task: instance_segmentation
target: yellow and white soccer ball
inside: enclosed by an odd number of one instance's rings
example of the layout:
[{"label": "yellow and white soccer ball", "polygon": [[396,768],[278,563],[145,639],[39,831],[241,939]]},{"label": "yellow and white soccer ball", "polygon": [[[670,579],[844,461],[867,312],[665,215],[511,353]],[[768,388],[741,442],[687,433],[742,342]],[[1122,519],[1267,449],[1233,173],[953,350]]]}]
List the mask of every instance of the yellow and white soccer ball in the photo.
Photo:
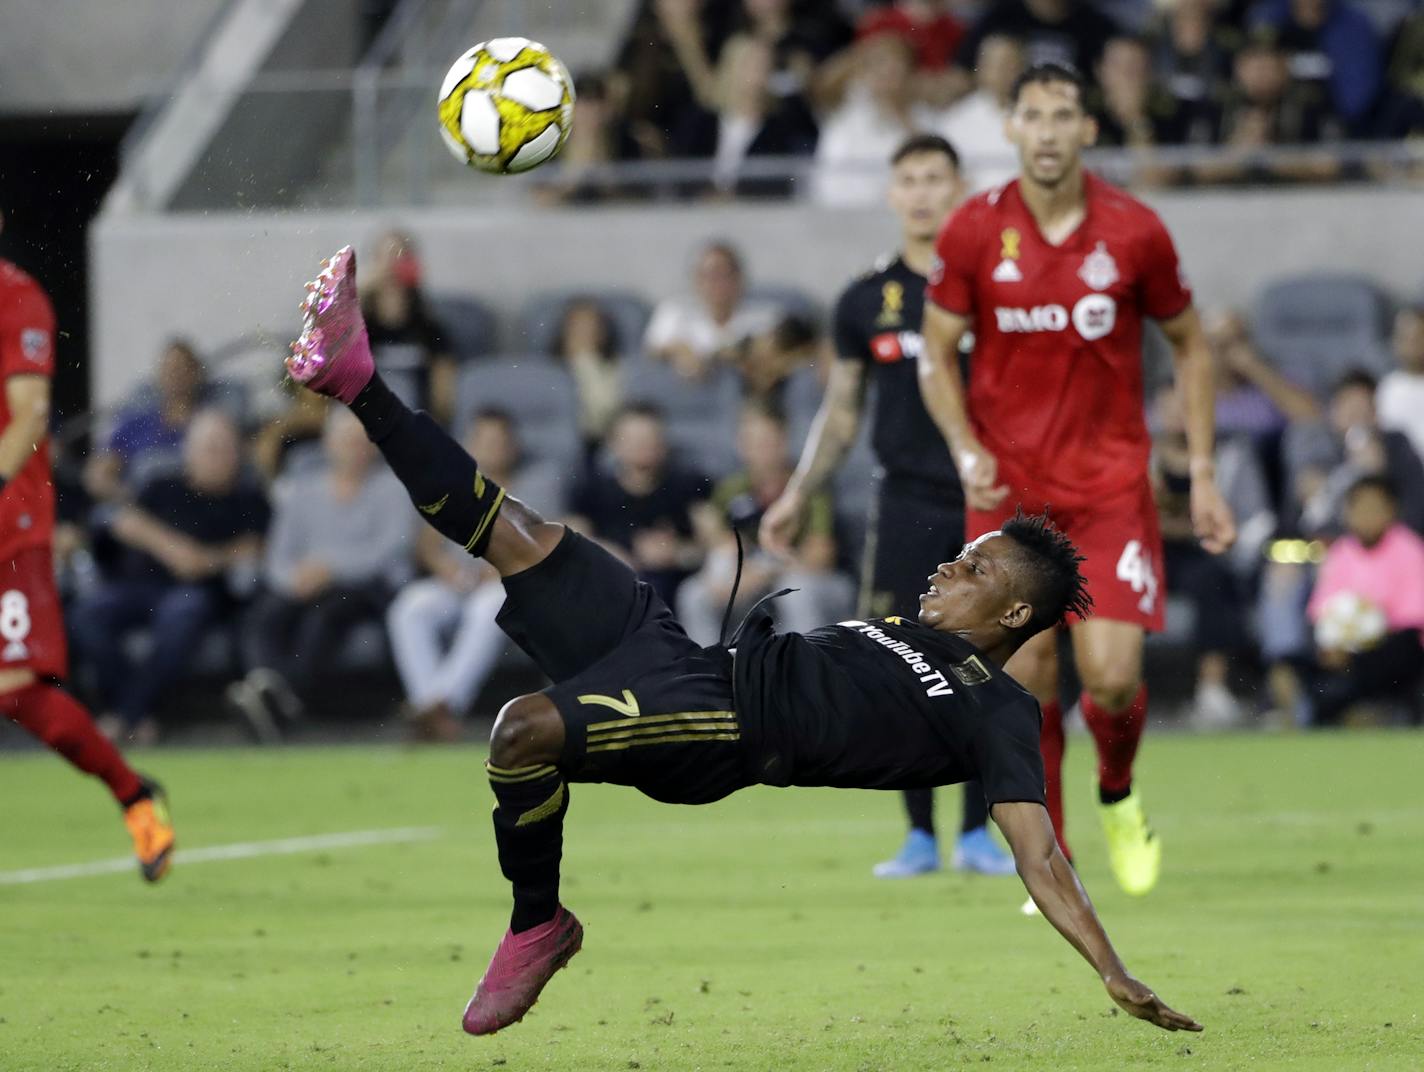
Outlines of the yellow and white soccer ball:
[{"label": "yellow and white soccer ball", "polygon": [[1324,602],[1315,625],[1315,636],[1318,647],[1327,650],[1357,653],[1373,648],[1384,636],[1387,630],[1387,621],[1384,613],[1376,604],[1354,592],[1339,591]]},{"label": "yellow and white soccer ball", "polygon": [[457,58],[440,86],[438,111],[441,137],[460,161],[487,173],[510,174],[530,170],[555,156],[571,130],[575,91],[566,67],[542,44],[519,37],[504,37],[477,44]]}]

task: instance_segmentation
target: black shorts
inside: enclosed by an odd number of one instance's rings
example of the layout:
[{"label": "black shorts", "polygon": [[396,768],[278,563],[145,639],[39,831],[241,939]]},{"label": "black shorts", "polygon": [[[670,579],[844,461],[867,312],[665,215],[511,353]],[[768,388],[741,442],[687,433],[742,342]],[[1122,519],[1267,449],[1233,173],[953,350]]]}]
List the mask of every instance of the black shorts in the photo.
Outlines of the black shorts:
[{"label": "black shorts", "polygon": [[538,565],[505,579],[506,601],[497,622],[556,684],[543,691],[556,705],[565,725],[565,743],[558,767],[571,782],[602,782],[631,786],[662,802],[696,804],[711,802],[752,783],[743,732],[734,709],[731,656],[722,648],[701,648],[689,638],[663,600],[620,561],[594,543],[570,530],[551,554]]},{"label": "black shorts", "polygon": [[940,563],[956,558],[963,546],[965,518],[962,498],[952,489],[890,475],[882,479],[875,498],[867,533],[857,616],[864,619],[899,615],[913,620],[918,613],[918,597],[929,588],[927,579]]}]

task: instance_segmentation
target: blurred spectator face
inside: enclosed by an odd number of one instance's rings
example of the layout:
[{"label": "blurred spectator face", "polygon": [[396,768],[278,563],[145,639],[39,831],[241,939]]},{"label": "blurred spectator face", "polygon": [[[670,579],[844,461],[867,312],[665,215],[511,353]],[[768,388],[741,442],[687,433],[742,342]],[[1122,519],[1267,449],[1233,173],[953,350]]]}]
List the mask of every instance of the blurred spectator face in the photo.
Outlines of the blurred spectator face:
[{"label": "blurred spectator face", "polygon": [[743,285],[742,271],[735,255],[722,246],[710,246],[702,253],[695,268],[694,279],[696,290],[701,300],[715,316],[724,317],[730,314],[741,301]]},{"label": "blurred spectator face", "polygon": [[390,280],[408,288],[417,287],[421,278],[421,266],[413,239],[401,232],[393,231],[383,236],[378,245],[376,259],[376,273],[378,278]]},{"label": "blurred spectator face", "polygon": [[1257,44],[1243,49],[1236,58],[1234,71],[1236,84],[1250,103],[1261,105],[1272,105],[1283,95],[1289,80],[1289,72],[1285,56],[1272,46]]},{"label": "blurred spectator face", "polygon": [[191,402],[200,392],[205,380],[205,369],[191,348],[181,342],[168,345],[160,359],[157,375],[157,385],[161,394],[167,399]]},{"label": "blurred spectator face", "polygon": [[1075,167],[1083,149],[1093,144],[1097,135],[1097,124],[1085,109],[1076,85],[1066,82],[1031,82],[1023,87],[1006,121],[1006,136],[1017,148],[1024,174],[1041,186],[1054,187]]},{"label": "blurred spectator face", "polygon": [[1328,13],[1328,0],[1291,0],[1290,5],[1292,20],[1301,27],[1308,30],[1317,30],[1324,26]]},{"label": "blurred spectator face", "polygon": [[210,494],[219,494],[227,491],[234,485],[239,475],[241,463],[241,447],[238,431],[230,419],[219,411],[210,410],[198,413],[189,427],[183,443],[182,458],[187,483],[195,490]]},{"label": "blurred spectator face", "polygon": [[881,32],[863,40],[855,46],[859,63],[859,77],[876,100],[894,106],[901,104],[910,92],[915,62],[913,47],[905,38],[895,32]]},{"label": "blurred spectator face", "polygon": [[517,435],[511,421],[501,416],[485,415],[476,417],[466,438],[466,447],[472,456],[479,459],[482,467],[491,473],[512,473],[518,466],[520,450]]},{"label": "blurred spectator face", "polygon": [[742,6],[747,19],[757,25],[781,23],[789,18],[791,0],[743,0]]},{"label": "blurred spectator face", "polygon": [[764,111],[770,91],[770,80],[775,66],[772,46],[763,39],[742,33],[730,39],[724,47],[719,66],[719,100],[723,111],[741,115],[758,114]]},{"label": "blurred spectator face", "polygon": [[1347,383],[1337,388],[1332,395],[1329,406],[1329,420],[1335,431],[1343,437],[1353,429],[1375,429],[1376,417],[1373,387],[1363,383]]},{"label": "blurred spectator face", "polygon": [[567,358],[582,353],[594,353],[604,356],[612,356],[612,333],[609,321],[597,303],[590,300],[576,300],[566,307],[560,327],[560,355]]},{"label": "blurred spectator face", "polygon": [[1169,26],[1172,45],[1179,53],[1191,57],[1202,51],[1208,43],[1214,15],[1214,0],[1177,0],[1170,10]]},{"label": "blurred spectator face", "polygon": [[1374,547],[1397,518],[1397,508],[1393,497],[1381,488],[1367,484],[1352,490],[1345,503],[1344,520],[1347,530],[1367,547]]},{"label": "blurred spectator face", "polygon": [[889,204],[899,219],[904,233],[911,240],[922,241],[934,238],[962,193],[962,183],[956,168],[943,152],[926,151],[908,155],[893,166],[888,197]]},{"label": "blurred spectator face", "polygon": [[1397,313],[1393,324],[1392,341],[1393,352],[1400,368],[1412,372],[1424,372],[1424,310],[1404,309]]},{"label": "blurred spectator face", "polygon": [[1150,59],[1147,49],[1138,41],[1127,38],[1115,38],[1106,45],[1098,67],[1099,83],[1113,111],[1140,111],[1147,95],[1150,77]]},{"label": "blurred spectator face", "polygon": [[345,408],[332,408],[323,429],[322,446],[328,465],[335,471],[344,475],[353,475],[363,473],[375,459],[376,449],[367,437],[358,419]]},{"label": "blurred spectator face", "polygon": [[1024,53],[1021,44],[1011,37],[991,34],[982,41],[976,59],[975,77],[977,88],[990,95],[997,101],[1006,102],[1014,81],[1022,71],[1024,64]]},{"label": "blurred spectator face", "polygon": [[629,412],[621,415],[615,424],[611,434],[610,449],[620,468],[642,472],[660,471],[667,457],[667,447],[664,426],[660,419],[645,413]]},{"label": "blurred spectator face", "polygon": [[784,425],[774,417],[756,410],[749,410],[742,418],[739,429],[737,445],[739,456],[749,472],[759,473],[784,469],[788,463],[787,437]]}]

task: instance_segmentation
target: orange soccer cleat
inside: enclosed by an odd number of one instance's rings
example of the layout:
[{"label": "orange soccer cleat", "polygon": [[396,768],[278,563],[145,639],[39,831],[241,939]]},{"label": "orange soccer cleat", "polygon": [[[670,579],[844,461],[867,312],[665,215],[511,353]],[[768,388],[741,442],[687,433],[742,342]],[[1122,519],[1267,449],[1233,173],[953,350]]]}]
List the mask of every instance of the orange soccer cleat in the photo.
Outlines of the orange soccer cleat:
[{"label": "orange soccer cleat", "polygon": [[166,874],[169,868],[175,844],[175,834],[162,788],[155,783],[145,780],[143,795],[124,809],[124,821],[134,841],[135,852],[144,880],[155,883]]}]

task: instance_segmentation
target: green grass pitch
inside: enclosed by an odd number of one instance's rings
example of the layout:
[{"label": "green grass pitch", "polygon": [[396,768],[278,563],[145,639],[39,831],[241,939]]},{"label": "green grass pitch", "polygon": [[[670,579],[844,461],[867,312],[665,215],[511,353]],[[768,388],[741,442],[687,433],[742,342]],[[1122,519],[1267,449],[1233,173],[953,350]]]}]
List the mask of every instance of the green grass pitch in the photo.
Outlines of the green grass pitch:
[{"label": "green grass pitch", "polygon": [[[1150,898],[1132,901],[1112,886],[1090,800],[1090,744],[1075,738],[1069,749],[1070,827],[1085,882],[1129,967],[1208,1027],[1204,1035],[1167,1034],[1115,1014],[1092,973],[1041,919],[1021,918],[1018,881],[942,875],[903,883],[875,882],[868,871],[901,834],[894,795],[822,790],[751,790],[710,808],[668,808],[621,788],[575,786],[566,837],[565,899],[587,926],[585,947],[524,1022],[489,1040],[464,1037],[459,1014],[507,920],[507,891],[496,867],[479,751],[360,748],[153,753],[137,759],[168,785],[187,849],[335,832],[438,825],[434,840],[181,865],[156,889],[129,873],[20,884],[0,880],[0,1067],[4,1072],[155,1069],[277,1072],[286,1069],[730,1070],[1131,1069],[1310,1069],[1325,1072],[1424,1068],[1424,735],[1364,734],[1303,737],[1148,737],[1138,777],[1167,855],[1164,882]],[[119,856],[127,842],[107,798],[51,756],[37,753],[1,758],[0,873]]]}]

